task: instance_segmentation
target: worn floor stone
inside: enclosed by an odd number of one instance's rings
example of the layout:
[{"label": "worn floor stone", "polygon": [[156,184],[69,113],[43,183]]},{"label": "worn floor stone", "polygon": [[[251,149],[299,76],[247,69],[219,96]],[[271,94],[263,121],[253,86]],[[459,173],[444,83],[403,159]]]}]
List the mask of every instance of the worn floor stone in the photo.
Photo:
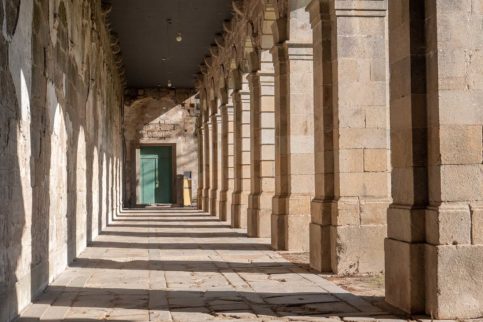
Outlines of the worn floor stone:
[{"label": "worn floor stone", "polygon": [[135,210],[121,213],[117,218],[49,287],[40,298],[23,312],[19,321],[201,321],[209,320],[224,321],[334,321],[363,319],[382,320],[398,319],[361,298],[346,291],[319,275],[311,273],[287,260],[278,253],[270,250],[269,239],[248,239],[242,229],[232,229],[212,216],[195,210],[177,209],[158,210]]}]

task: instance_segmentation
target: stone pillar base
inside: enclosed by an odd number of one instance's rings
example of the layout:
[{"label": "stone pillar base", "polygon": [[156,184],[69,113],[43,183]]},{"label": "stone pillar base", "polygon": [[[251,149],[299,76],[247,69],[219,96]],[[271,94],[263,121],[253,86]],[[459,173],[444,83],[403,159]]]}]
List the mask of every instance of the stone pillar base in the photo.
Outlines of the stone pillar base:
[{"label": "stone pillar base", "polygon": [[222,190],[219,194],[219,201],[218,208],[219,210],[218,215],[220,220],[225,221],[227,220],[227,200],[226,202],[227,196],[227,192],[226,190]]},{"label": "stone pillar base", "polygon": [[230,189],[229,189],[226,194],[226,216],[225,221],[230,224],[231,224],[232,216],[232,197],[233,191]]},{"label": "stone pillar base", "polygon": [[382,273],[384,270],[384,242],[387,230],[387,225],[368,225],[354,226],[348,225],[346,226],[331,226],[330,229],[332,272],[342,275],[368,273]]},{"label": "stone pillar base", "polygon": [[248,208],[247,219],[248,223],[247,232],[248,237],[261,238],[269,238],[271,235],[271,209],[264,209]]},{"label": "stone pillar base", "polygon": [[209,189],[204,189],[203,192],[203,197],[202,208],[203,212],[209,212],[210,210],[209,203],[210,199],[209,194]]},{"label": "stone pillar base", "polygon": [[385,241],[385,254],[386,258],[385,267],[385,301],[390,304],[408,313],[424,313],[425,302],[424,255],[424,243],[411,243],[387,238]]},{"label": "stone pillar base", "polygon": [[384,271],[384,240],[387,234],[386,216],[388,201],[384,200],[360,200],[356,198],[343,197],[336,201],[330,200],[314,199],[311,204],[312,220],[310,228],[310,264],[312,268],[322,272],[332,272],[338,274],[380,273]]},{"label": "stone pillar base", "polygon": [[219,206],[217,202],[217,190],[210,190],[210,204],[209,211],[212,216],[217,216],[218,212],[218,208]]},{"label": "stone pillar base", "polygon": [[247,228],[247,216],[246,211],[243,211],[243,209],[246,209],[246,205],[237,204],[233,204],[232,207],[232,213],[231,224],[230,224],[232,228]]},{"label": "stone pillar base", "polygon": [[203,198],[202,189],[198,189],[197,194],[197,208],[198,210],[202,210],[203,208]]},{"label": "stone pillar base", "polygon": [[310,267],[320,272],[332,272],[331,259],[330,227],[331,221],[331,217],[332,201],[314,198],[311,204],[311,214],[310,235]]},{"label": "stone pillar base", "polygon": [[309,250],[309,234],[310,214],[302,215],[295,214],[285,215],[271,214],[272,246],[275,250],[281,250],[305,252]]},{"label": "stone pillar base", "polygon": [[243,192],[239,193],[234,193],[233,198],[231,218],[231,227],[236,228],[247,228],[247,220],[248,198],[248,194]]},{"label": "stone pillar base", "polygon": [[475,318],[483,316],[483,245],[441,245],[437,246],[425,244],[426,288],[426,313],[437,319],[464,319]]},{"label": "stone pillar base", "polygon": [[309,251],[310,209],[312,196],[308,195],[293,195],[287,196],[274,196],[271,219],[271,229],[272,247],[276,250],[298,251],[302,252]]},{"label": "stone pillar base", "polygon": [[330,226],[324,226],[314,223],[310,223],[310,267],[320,272],[332,272],[331,259],[330,244]]},{"label": "stone pillar base", "polygon": [[267,238],[271,236],[271,223],[272,203],[273,193],[263,192],[259,194],[250,194],[249,199],[249,207],[247,213],[248,226],[247,227],[247,233],[249,237],[263,238]]}]

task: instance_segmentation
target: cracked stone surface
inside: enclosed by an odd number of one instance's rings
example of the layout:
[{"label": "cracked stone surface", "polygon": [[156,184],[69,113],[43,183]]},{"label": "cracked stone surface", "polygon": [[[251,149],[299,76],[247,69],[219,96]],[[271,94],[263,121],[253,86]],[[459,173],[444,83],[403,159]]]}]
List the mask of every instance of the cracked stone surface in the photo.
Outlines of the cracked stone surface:
[{"label": "cracked stone surface", "polygon": [[113,222],[47,289],[42,295],[21,314],[19,321],[202,321],[210,320],[221,321],[231,320],[246,321],[328,321],[390,320],[398,318],[341,288],[324,278],[288,261],[278,253],[270,250],[269,239],[247,238],[243,230],[233,229],[213,216],[190,209],[167,209],[153,210],[134,210],[119,214]]}]

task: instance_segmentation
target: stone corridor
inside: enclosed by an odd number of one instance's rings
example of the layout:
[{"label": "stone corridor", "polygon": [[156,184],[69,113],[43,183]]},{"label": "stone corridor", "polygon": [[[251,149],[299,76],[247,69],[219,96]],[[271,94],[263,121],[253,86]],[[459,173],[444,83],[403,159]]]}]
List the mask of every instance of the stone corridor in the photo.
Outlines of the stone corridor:
[{"label": "stone corridor", "polygon": [[395,318],[361,298],[346,291],[318,275],[288,261],[277,252],[270,250],[269,239],[249,239],[241,229],[233,229],[208,214],[196,210],[174,209],[161,210],[138,210],[121,213],[47,289],[40,297],[22,313],[19,321],[192,321],[216,320],[259,321],[311,321],[326,317],[335,321],[341,319],[352,321],[362,317],[382,320]]},{"label": "stone corridor", "polygon": [[[397,318],[483,321],[483,0],[0,0],[0,322],[25,321],[89,321],[322,320],[389,320]],[[362,293],[350,282],[362,277],[375,278],[375,286]],[[302,264],[296,254],[305,254]]]}]

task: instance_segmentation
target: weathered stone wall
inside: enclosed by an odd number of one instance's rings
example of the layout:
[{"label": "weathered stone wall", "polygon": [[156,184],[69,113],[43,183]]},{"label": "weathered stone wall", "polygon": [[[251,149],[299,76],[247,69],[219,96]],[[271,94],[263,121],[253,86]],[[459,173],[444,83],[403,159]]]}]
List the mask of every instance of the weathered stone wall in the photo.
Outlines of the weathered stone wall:
[{"label": "weathered stone wall", "polygon": [[86,247],[87,242],[96,236],[120,205],[120,160],[121,152],[120,133],[122,86],[113,58],[100,1],[33,0],[29,1],[7,0],[0,3],[0,156],[0,321],[7,321],[13,318]]},{"label": "weathered stone wall", "polygon": [[139,167],[136,163],[136,151],[143,145],[163,145],[170,144],[175,145],[176,157],[176,175],[183,175],[185,171],[192,171],[192,198],[197,199],[198,179],[198,140],[196,130],[196,105],[193,90],[143,89],[129,91],[126,96],[124,119],[124,136],[126,149],[125,170],[125,206],[135,207],[139,201],[137,179]]}]

